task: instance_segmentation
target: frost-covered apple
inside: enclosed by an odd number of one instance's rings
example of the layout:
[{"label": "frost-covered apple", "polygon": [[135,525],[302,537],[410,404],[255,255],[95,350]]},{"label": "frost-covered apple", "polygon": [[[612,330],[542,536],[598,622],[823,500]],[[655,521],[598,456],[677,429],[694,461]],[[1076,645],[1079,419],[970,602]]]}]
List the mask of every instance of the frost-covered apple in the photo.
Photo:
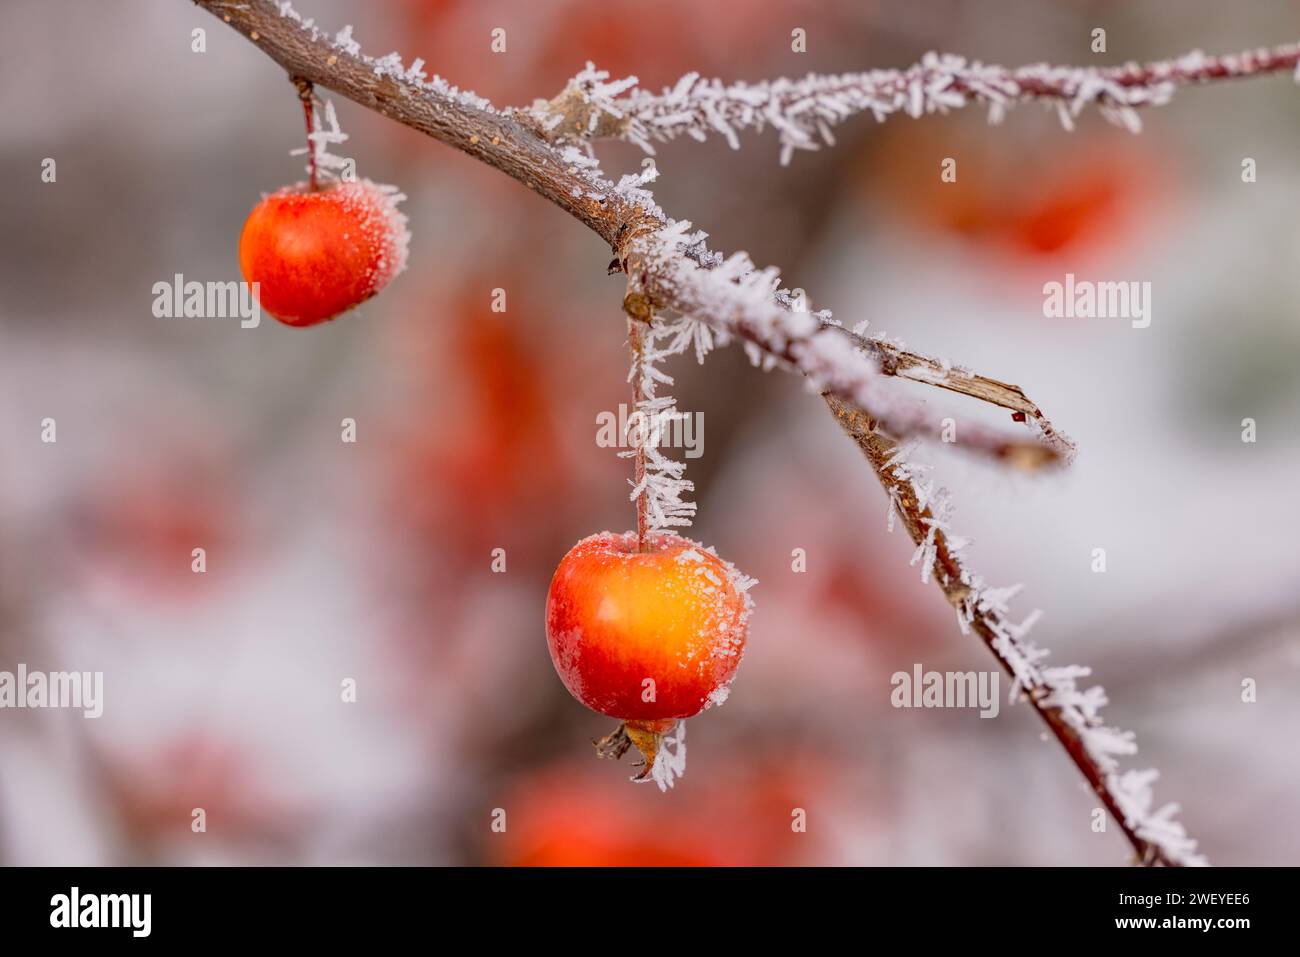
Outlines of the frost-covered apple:
[{"label": "frost-covered apple", "polygon": [[647,761],[641,777],[651,774],[664,739],[682,720],[724,700],[743,653],[751,604],[746,591],[752,582],[710,550],[683,537],[665,533],[650,534],[641,549],[636,534],[603,532],[580,541],[562,560],[550,585],[546,612],[548,645],[556,669],[571,694],[589,708],[623,721],[622,733],[639,748]]},{"label": "frost-covered apple", "polygon": [[401,195],[393,188],[363,180],[356,182],[332,182],[314,190],[302,183],[266,196],[254,207],[243,227],[239,249],[241,270],[247,283],[258,283],[258,299],[263,309],[290,326],[309,326],[331,319],[375,295],[406,267],[408,238],[405,216],[396,208]]}]

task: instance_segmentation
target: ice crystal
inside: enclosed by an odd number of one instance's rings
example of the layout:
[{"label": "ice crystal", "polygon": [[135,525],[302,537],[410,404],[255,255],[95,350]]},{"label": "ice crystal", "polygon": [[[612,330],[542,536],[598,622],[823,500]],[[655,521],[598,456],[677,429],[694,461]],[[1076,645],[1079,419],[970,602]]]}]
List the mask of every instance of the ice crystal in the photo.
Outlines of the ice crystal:
[{"label": "ice crystal", "polygon": [[398,83],[403,94],[429,95],[454,101],[462,107],[494,114],[498,112],[488,100],[470,91],[461,90],[438,75],[426,76],[423,69],[424,61],[416,59],[409,68],[405,66],[399,54],[394,52],[378,58],[365,55],[360,44],[353,36],[351,24],[332,35],[319,28],[312,19],[304,19],[288,0],[283,0],[277,4],[281,16],[294,22],[312,41],[326,44],[336,55],[354,58],[367,67],[377,76],[389,78]]},{"label": "ice crystal", "polygon": [[713,337],[708,327],[690,317],[680,317],[670,321],[656,317],[640,330],[640,354],[634,357],[628,376],[629,381],[635,381],[639,398],[629,425],[631,449],[619,453],[622,458],[644,455],[644,466],[640,481],[631,481],[630,499],[635,502],[644,497],[651,531],[690,526],[696,511],[696,503],[683,500],[682,496],[693,491],[693,483],[684,477],[685,463],[670,457],[662,450],[665,436],[671,435],[674,423],[687,414],[679,411],[674,397],[657,394],[660,386],[672,386],[674,379],[659,368],[660,363],[670,357],[692,349],[700,363],[713,347]]},{"label": "ice crystal", "polygon": [[312,105],[312,131],[306,135],[310,146],[296,148],[290,151],[290,155],[296,156],[311,153],[313,158],[306,168],[309,173],[314,162],[318,172],[318,178],[327,180],[340,178],[338,172],[347,166],[349,160],[329,152],[329,146],[341,144],[348,140],[348,134],[341,132],[333,101],[324,101],[324,123],[318,105]]},{"label": "ice crystal", "polygon": [[631,779],[640,783],[654,782],[662,793],[674,786],[676,780],[684,775],[686,766],[685,721],[678,721],[675,727],[660,738],[654,762],[647,777],[635,777]]},{"label": "ice crystal", "polygon": [[[349,136],[341,130],[333,102],[325,100],[323,118],[320,109],[314,102],[312,108],[312,132],[308,133],[309,146],[290,149],[290,155],[297,156],[311,152],[312,160],[305,169],[309,174],[314,162],[318,181],[333,182],[343,204],[355,204],[355,210],[364,230],[371,233],[383,251],[366,281],[377,289],[404,271],[408,263],[410,234],[407,218],[398,205],[408,198],[396,186],[374,182],[368,179],[346,180],[338,172],[348,167],[349,160],[331,153],[328,146],[346,142]],[[288,189],[297,191],[306,187],[306,183],[298,183]]]}]

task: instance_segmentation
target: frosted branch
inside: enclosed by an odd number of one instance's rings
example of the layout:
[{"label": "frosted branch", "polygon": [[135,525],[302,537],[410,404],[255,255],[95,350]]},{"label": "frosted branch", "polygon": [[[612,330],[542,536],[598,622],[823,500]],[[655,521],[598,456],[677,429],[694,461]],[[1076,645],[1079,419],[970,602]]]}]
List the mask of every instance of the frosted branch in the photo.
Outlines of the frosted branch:
[{"label": "frosted branch", "polygon": [[1181,825],[1173,819],[1178,807],[1171,804],[1156,808],[1150,785],[1159,775],[1155,770],[1121,770],[1118,758],[1137,753],[1135,734],[1105,725],[1100,710],[1108,701],[1101,687],[1082,688],[1077,682],[1091,673],[1089,668],[1078,666],[1046,667],[1043,662],[1049,653],[1025,637],[1040,615],[1036,610],[1018,624],[1010,618],[1009,604],[1021,587],[993,588],[968,569],[959,554],[966,544],[951,531],[952,508],[946,490],[935,487],[927,466],[911,461],[912,446],[900,446],[878,433],[867,415],[834,396],[827,396],[828,405],[847,434],[858,444],[886,490],[890,503],[890,522],[900,520],[917,548],[912,564],[920,564],[922,580],[935,582],[954,609],[960,630],[978,635],[1012,679],[1012,695],[1028,701],[1060,743],[1106,809],[1119,824],[1143,864],[1202,865],[1207,863]]},{"label": "frosted branch", "polygon": [[627,439],[632,448],[619,453],[621,457],[634,459],[636,468],[629,499],[637,504],[639,542],[644,546],[648,534],[676,527],[690,527],[696,511],[696,503],[684,501],[682,496],[694,490],[693,482],[684,478],[686,463],[669,457],[663,452],[665,438],[677,434],[682,413],[678,411],[674,397],[657,394],[661,385],[672,386],[674,379],[658,367],[663,360],[693,348],[700,363],[712,347],[712,337],[707,327],[685,316],[670,323],[650,314],[639,315],[629,314],[629,341],[634,355],[627,379],[633,384],[634,414],[630,418]]},{"label": "frosted branch", "polygon": [[833,127],[857,114],[870,113],[878,122],[900,113],[915,118],[977,104],[988,108],[990,121],[997,123],[1014,104],[1037,101],[1052,106],[1067,130],[1084,110],[1094,106],[1105,119],[1136,133],[1142,129],[1138,109],[1166,104],[1180,87],[1298,69],[1300,44],[1212,57],[1197,50],[1169,60],[1112,67],[1078,67],[1037,64],[1011,69],[932,51],[906,70],[884,70],[732,84],[690,73],[658,94],[635,88],[636,76],[614,81],[590,62],[555,100],[536,102],[530,111],[552,140],[618,137],[654,154],[654,144],[686,137],[699,141],[719,135],[738,150],[740,133],[777,130],[783,166],[797,150],[814,150],[834,143]]},{"label": "frosted branch", "polygon": [[868,339],[839,325],[828,310],[808,312],[781,286],[776,269],[758,269],[743,251],[726,258],[706,247],[707,235],[684,222],[672,222],[659,232],[644,235],[634,243],[626,264],[630,276],[647,298],[713,329],[720,344],[741,340],[755,365],[765,368],[782,367],[804,374],[811,391],[834,394],[869,412],[879,428],[896,438],[941,436],[940,418],[909,398],[897,394],[888,381],[891,376],[911,378],[1004,405],[1037,430],[1037,437],[1024,438],[968,425],[959,430],[957,447],[990,456],[1027,471],[1068,461],[1074,450],[1019,388],[979,376],[949,363],[907,352],[883,339]]}]

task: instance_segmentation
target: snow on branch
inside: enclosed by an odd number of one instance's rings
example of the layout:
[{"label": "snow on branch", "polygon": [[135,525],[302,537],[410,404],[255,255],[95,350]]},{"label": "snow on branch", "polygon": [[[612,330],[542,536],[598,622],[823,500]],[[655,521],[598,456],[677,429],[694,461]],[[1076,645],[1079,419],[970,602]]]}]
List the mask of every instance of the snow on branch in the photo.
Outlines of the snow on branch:
[{"label": "snow on branch", "polygon": [[[852,331],[835,324],[835,329],[878,360],[882,374],[906,379],[971,397],[1010,410],[1014,421],[1027,423],[1039,439],[1035,444],[1018,443],[999,433],[989,433],[984,437],[995,455],[1023,468],[1031,469],[1040,465],[1072,462],[1077,450],[1073,441],[1057,429],[1020,387],[985,376],[945,359],[932,357],[906,349],[902,342],[879,336],[866,337],[857,329]],[[896,419],[877,418],[882,430],[896,438],[938,434],[937,426],[910,429]],[[963,447],[981,444],[979,436],[972,436],[968,425],[960,442]]]},{"label": "snow on branch", "polygon": [[686,414],[679,411],[673,396],[657,394],[660,385],[672,386],[674,379],[658,367],[663,360],[693,348],[700,363],[712,348],[712,335],[707,327],[688,318],[681,318],[670,322],[658,317],[629,317],[629,340],[634,354],[627,380],[632,383],[635,407],[628,426],[630,449],[619,453],[620,457],[635,459],[636,470],[629,499],[637,504],[639,541],[644,542],[649,534],[674,527],[690,527],[696,511],[696,503],[684,501],[681,496],[694,490],[693,482],[684,478],[686,463],[670,457],[663,452],[665,438],[671,436]]},{"label": "snow on branch", "polygon": [[1170,60],[1113,67],[1077,67],[1036,64],[1012,69],[932,51],[910,68],[829,75],[810,74],[802,78],[728,84],[690,72],[657,95],[636,87],[636,76],[613,81],[590,62],[554,101],[537,101],[530,111],[552,140],[614,137],[629,140],[653,155],[655,143],[689,137],[700,142],[715,134],[738,150],[740,132],[778,131],[783,165],[789,162],[795,150],[814,150],[834,143],[833,127],[856,114],[871,113],[879,122],[899,112],[915,118],[932,113],[944,113],[975,103],[988,107],[990,121],[997,122],[1017,103],[1035,101],[1052,104],[1067,130],[1087,107],[1095,106],[1107,120],[1137,133],[1142,128],[1138,108],[1167,104],[1179,87],[1215,81],[1298,69],[1300,43],[1221,56],[1194,51]]},{"label": "snow on branch", "polygon": [[341,131],[333,101],[324,101],[324,123],[320,111],[307,93],[311,120],[307,137],[310,146],[291,149],[290,155],[309,155],[309,163],[305,170],[312,176],[330,180],[339,178],[339,172],[347,167],[347,160],[328,151],[330,146],[342,144],[348,140],[348,134]]},{"label": "snow on branch", "polygon": [[1135,734],[1106,725],[1100,711],[1108,701],[1101,687],[1082,688],[1078,681],[1092,673],[1086,666],[1045,666],[1048,652],[1025,638],[1041,614],[1036,610],[1018,623],[1010,618],[1009,603],[1022,586],[993,588],[968,569],[959,553],[969,544],[951,531],[952,506],[947,491],[934,486],[929,467],[910,460],[914,445],[898,445],[877,432],[868,415],[833,395],[825,400],[845,431],[857,443],[876,472],[889,497],[889,528],[900,519],[916,547],[913,564],[920,564],[923,582],[933,580],[954,608],[960,630],[977,634],[1012,678],[1012,697],[1028,701],[1053,733],[1138,853],[1140,863],[1183,866],[1207,864],[1181,824],[1174,820],[1177,804],[1155,807],[1151,785],[1159,775],[1156,770],[1122,770],[1117,759],[1137,752]]},{"label": "snow on branch", "polygon": [[1026,470],[1065,463],[1075,451],[1018,388],[987,379],[988,387],[953,385],[974,378],[973,373],[947,362],[907,352],[882,337],[869,339],[838,324],[828,310],[810,312],[781,285],[777,269],[758,269],[743,251],[726,258],[706,247],[707,234],[681,220],[636,240],[626,266],[634,285],[639,281],[647,298],[713,330],[720,346],[740,339],[754,364],[767,369],[779,366],[804,374],[810,391],[837,395],[870,412],[878,427],[895,438],[926,437],[936,440],[942,431],[939,419],[914,400],[897,395],[887,380],[905,364],[915,380],[984,398],[984,391],[1014,404],[1016,415],[1037,429],[1038,436],[1027,439],[969,425],[962,428],[957,447],[990,456]]}]

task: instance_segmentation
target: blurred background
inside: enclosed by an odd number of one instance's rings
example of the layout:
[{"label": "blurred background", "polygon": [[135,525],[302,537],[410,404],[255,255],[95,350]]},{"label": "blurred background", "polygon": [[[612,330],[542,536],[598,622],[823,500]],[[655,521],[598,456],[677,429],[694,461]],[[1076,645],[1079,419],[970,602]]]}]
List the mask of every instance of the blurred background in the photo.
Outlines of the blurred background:
[{"label": "blurred background", "polygon": [[[628,401],[621,279],[603,275],[609,252],[584,228],[510,180],[431,140],[335,97],[361,175],[402,187],[413,235],[409,270],[356,312],[316,329],[153,318],[154,282],[238,280],[237,235],[259,194],[302,178],[300,102],[281,71],[243,38],[183,0],[8,0],[0,11],[0,244],[0,670],[102,670],[105,712],[0,710],[0,861],[7,864],[1119,864],[1129,853],[1115,825],[1096,834],[1081,778],[1023,704],[981,721],[974,711],[891,709],[890,676],[899,669],[990,670],[993,662],[916,572],[904,533],[887,534],[883,491],[819,401],[791,376],[751,369],[738,349],[673,365],[679,407],[704,415],[704,455],[687,463],[701,512],[692,534],[759,579],[749,646],[729,702],[690,723],[688,774],[669,794],[628,783],[631,765],[596,761],[589,743],[613,724],[569,698],[550,665],[542,623],[546,586],[562,554],[587,533],[633,526],[625,461],[595,443],[596,416]],[[1183,91],[1134,137],[1089,113],[1067,134],[1052,113],[1027,105],[993,128],[979,109],[921,120],[857,118],[836,129],[839,146],[778,166],[775,136],[660,147],[658,202],[710,232],[714,248],[773,264],[818,307],[1022,387],[1081,448],[1069,471],[1030,479],[930,446],[917,454],[953,493],[972,566],[994,584],[1026,583],[1015,611],[1045,610],[1034,636],[1057,664],[1088,663],[1111,696],[1108,719],[1140,736],[1134,767],[1159,767],[1158,800],[1179,800],[1184,824],[1216,864],[1300,864],[1300,564],[1297,560],[1300,387],[1300,89],[1282,76]],[[1101,64],[1284,43],[1300,38],[1300,11],[1287,2],[857,2],[522,2],[301,0],[297,8],[332,32],[350,22],[366,53],[399,52],[502,106],[552,96],[587,61],[656,89],[693,70],[731,80],[909,65],[932,48],[993,62]],[[1153,282],[1152,324],[1043,318],[1042,283],[1064,276]],[[916,395],[959,420],[1011,424],[970,401],[917,387]],[[640,169],[636,148],[604,143],[599,153],[610,176]],[[939,182],[940,161],[958,159],[958,183]],[[489,51],[492,28],[507,29],[507,53]],[[807,30],[808,53],[790,52],[792,28]],[[207,573],[191,573],[191,549],[207,549]],[[340,442],[342,418],[357,420],[357,443]],[[1107,54],[1091,53],[1093,28],[1107,29]],[[492,289],[507,289],[508,312],[490,311]],[[808,812],[807,834],[790,831],[794,807]],[[1242,183],[1242,158],[1257,160],[1258,182]],[[57,444],[40,442],[44,418],[57,420]],[[207,833],[190,832],[194,807],[206,809]],[[1258,442],[1240,440],[1245,417],[1258,421]],[[43,158],[57,160],[57,182],[41,182]],[[1107,573],[1091,571],[1094,547],[1107,550]],[[1242,679],[1257,681],[1258,701],[1242,703]],[[193,28],[206,29],[206,53],[191,52]],[[792,572],[792,549],[806,550],[807,572]]]}]

